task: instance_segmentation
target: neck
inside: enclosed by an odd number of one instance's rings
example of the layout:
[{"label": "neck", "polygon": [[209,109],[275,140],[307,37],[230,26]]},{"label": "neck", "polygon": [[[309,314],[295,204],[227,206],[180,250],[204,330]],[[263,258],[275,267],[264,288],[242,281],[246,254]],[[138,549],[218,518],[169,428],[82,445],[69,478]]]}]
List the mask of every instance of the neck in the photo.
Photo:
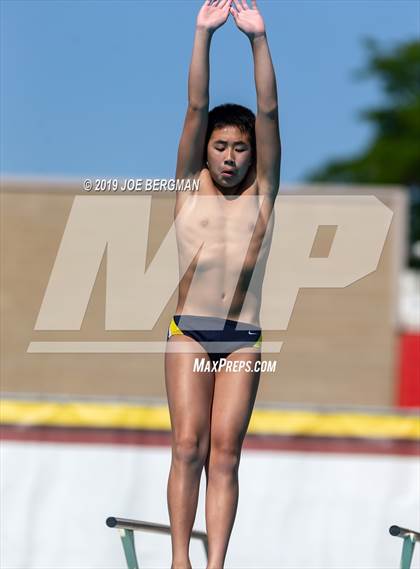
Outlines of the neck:
[{"label": "neck", "polygon": [[219,190],[219,192],[226,196],[232,196],[239,195],[243,192],[242,183],[232,187],[227,187],[229,188],[220,185],[215,182],[214,183],[215,187]]}]

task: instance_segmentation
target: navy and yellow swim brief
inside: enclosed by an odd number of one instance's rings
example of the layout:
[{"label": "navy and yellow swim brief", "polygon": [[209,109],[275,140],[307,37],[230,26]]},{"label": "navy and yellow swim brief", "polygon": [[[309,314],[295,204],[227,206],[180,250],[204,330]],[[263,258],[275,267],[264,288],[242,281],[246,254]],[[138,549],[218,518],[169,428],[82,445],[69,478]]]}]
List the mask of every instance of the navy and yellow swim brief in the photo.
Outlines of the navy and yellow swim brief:
[{"label": "navy and yellow swim brief", "polygon": [[237,349],[244,347],[251,347],[260,348],[262,343],[262,332],[260,328],[253,325],[232,320],[213,317],[185,315],[174,315],[170,323],[167,335],[167,340],[174,335],[185,335],[197,341],[206,351],[212,361],[217,361],[223,357],[225,358]]}]

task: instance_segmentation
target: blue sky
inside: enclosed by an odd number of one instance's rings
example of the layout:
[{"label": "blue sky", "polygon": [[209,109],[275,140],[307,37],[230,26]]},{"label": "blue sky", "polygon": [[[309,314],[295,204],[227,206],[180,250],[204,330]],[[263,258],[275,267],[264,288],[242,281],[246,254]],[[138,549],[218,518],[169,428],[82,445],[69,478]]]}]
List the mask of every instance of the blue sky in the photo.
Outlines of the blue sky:
[{"label": "blue sky", "polygon": [[[3,176],[30,176],[60,178],[101,177],[165,178],[174,176],[177,145],[186,107],[187,77],[196,15],[202,2],[170,0],[141,1],[131,0],[29,0],[1,0],[1,172]],[[299,183],[309,170],[329,159],[354,153],[369,142],[369,127],[358,120],[358,112],[381,101],[381,86],[374,80],[355,81],[353,75],[367,60],[361,39],[371,37],[390,47],[403,40],[419,38],[420,2],[412,0],[305,0],[275,0],[258,2],[266,21],[270,47],[277,74],[283,152],[281,177],[283,182]],[[231,17],[226,25],[214,34],[211,53],[211,106],[225,102],[236,102],[256,109],[250,45]]]}]

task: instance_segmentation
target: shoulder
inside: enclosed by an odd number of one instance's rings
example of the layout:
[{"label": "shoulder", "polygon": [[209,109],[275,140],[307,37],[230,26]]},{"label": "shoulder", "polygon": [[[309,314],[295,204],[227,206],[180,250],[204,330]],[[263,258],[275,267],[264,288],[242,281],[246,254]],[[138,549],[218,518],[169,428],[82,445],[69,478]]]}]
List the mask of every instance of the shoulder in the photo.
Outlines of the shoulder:
[{"label": "shoulder", "polygon": [[209,195],[215,195],[216,193],[215,186],[207,168],[202,168],[199,173],[183,178],[178,178],[176,181],[178,185],[182,190],[176,192],[176,213],[178,213],[181,207],[188,201],[198,196]]}]

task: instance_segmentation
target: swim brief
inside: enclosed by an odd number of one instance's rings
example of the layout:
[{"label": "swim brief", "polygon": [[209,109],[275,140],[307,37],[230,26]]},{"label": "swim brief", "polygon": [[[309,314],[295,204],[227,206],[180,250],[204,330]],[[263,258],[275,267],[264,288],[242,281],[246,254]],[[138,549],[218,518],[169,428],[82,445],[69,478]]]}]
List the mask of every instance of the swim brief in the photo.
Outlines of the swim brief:
[{"label": "swim brief", "polygon": [[260,348],[262,343],[262,332],[260,328],[253,325],[232,320],[212,317],[185,315],[174,315],[170,323],[167,336],[167,340],[174,335],[185,335],[199,342],[206,351],[212,361],[219,361],[221,357],[225,358],[237,349],[244,347],[251,347]]}]

